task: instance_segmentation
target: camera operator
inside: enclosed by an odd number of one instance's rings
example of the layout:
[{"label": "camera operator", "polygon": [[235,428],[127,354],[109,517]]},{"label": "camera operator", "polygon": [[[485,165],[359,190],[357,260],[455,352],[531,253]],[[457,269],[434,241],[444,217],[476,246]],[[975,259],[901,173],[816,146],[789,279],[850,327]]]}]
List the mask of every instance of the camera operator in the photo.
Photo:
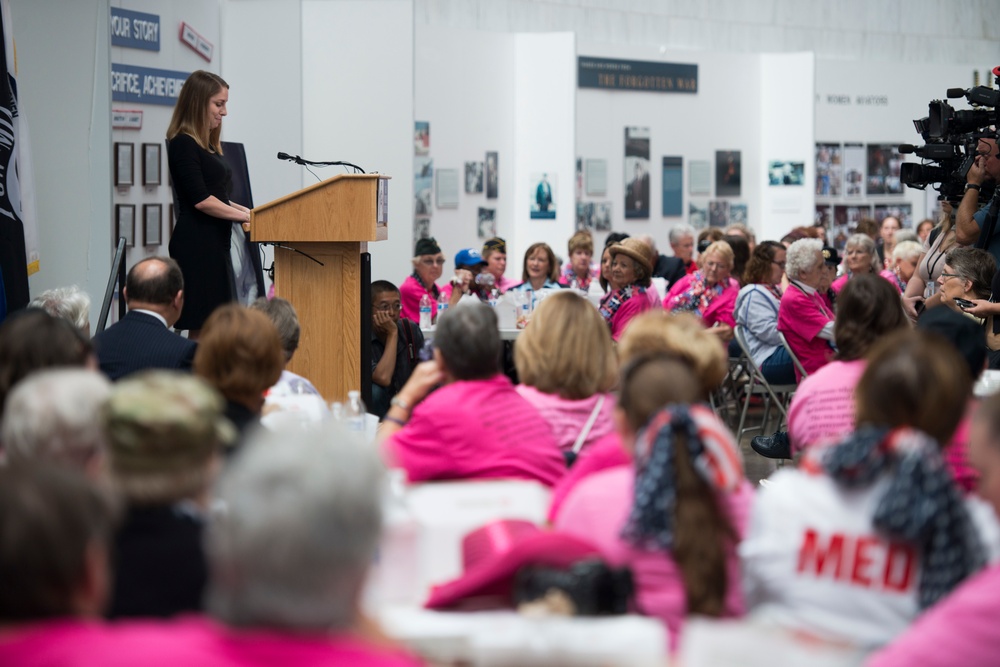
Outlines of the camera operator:
[{"label": "camera operator", "polygon": [[[986,219],[988,205],[979,206],[980,189],[985,185],[993,185],[1000,181],[1000,156],[996,138],[981,138],[977,148],[978,154],[966,177],[967,181],[964,194],[956,213],[956,238],[960,245],[971,245],[977,242]],[[1000,262],[1000,226],[999,224],[984,247]]]}]

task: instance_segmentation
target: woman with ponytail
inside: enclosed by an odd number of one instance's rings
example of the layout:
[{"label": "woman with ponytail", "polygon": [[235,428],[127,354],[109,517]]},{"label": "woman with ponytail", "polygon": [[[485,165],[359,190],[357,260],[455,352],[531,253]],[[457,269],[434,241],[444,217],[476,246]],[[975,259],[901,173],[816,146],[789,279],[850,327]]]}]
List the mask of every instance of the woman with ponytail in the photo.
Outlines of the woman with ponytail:
[{"label": "woman with ponytail", "polygon": [[671,651],[676,649],[685,616],[692,614],[721,617],[740,616],[744,610],[736,549],[748,516],[752,490],[744,475],[739,448],[728,429],[701,400],[703,385],[689,361],[676,354],[657,353],[633,359],[623,370],[616,419],[623,443],[634,461],[589,475],[569,493],[556,519],[556,530],[590,539],[614,564],[631,567],[635,578],[637,611],[663,620],[669,632]]}]

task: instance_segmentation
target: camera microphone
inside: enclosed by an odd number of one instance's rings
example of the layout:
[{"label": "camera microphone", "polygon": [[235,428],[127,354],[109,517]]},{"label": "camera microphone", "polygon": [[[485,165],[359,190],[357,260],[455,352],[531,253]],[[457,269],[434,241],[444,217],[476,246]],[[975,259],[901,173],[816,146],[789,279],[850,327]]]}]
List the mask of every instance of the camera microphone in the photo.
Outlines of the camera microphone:
[{"label": "camera microphone", "polygon": [[961,88],[948,88],[946,94],[947,98],[953,99],[960,98],[964,97],[966,94],[966,90]]},{"label": "camera microphone", "polygon": [[898,152],[902,154],[911,154],[915,152],[917,148],[916,146],[909,144],[902,144],[898,146]]}]

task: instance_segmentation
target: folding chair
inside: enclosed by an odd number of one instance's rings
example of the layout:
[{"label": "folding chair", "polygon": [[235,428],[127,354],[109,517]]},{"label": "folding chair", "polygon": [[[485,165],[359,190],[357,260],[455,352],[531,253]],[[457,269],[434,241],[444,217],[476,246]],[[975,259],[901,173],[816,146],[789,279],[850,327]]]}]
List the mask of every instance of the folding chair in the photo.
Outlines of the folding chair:
[{"label": "folding chair", "polygon": [[792,360],[795,367],[798,371],[800,375],[800,380],[808,376],[808,374],[790,346],[783,332],[778,331],[778,334],[783,345]]},{"label": "folding chair", "polygon": [[[743,434],[753,431],[759,431],[763,434],[770,419],[770,407],[772,400],[780,412],[778,427],[787,417],[787,404],[796,389],[797,384],[788,384],[772,385],[767,381],[759,367],[753,360],[750,354],[743,327],[738,324],[734,330],[735,337],[742,352],[748,377],[744,391],[745,395],[737,432],[737,440],[742,441]],[[747,413],[751,399],[755,395],[764,397],[764,409],[760,426],[745,427]]]}]

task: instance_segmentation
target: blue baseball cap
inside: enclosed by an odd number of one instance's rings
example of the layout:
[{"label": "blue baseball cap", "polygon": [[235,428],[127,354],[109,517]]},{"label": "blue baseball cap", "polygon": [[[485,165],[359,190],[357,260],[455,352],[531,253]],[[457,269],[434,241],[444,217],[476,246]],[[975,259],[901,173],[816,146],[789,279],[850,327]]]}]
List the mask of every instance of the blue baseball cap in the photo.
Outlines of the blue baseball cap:
[{"label": "blue baseball cap", "polygon": [[467,266],[486,265],[487,263],[478,251],[473,248],[468,248],[459,251],[455,257],[455,264],[456,268],[463,266]]}]

